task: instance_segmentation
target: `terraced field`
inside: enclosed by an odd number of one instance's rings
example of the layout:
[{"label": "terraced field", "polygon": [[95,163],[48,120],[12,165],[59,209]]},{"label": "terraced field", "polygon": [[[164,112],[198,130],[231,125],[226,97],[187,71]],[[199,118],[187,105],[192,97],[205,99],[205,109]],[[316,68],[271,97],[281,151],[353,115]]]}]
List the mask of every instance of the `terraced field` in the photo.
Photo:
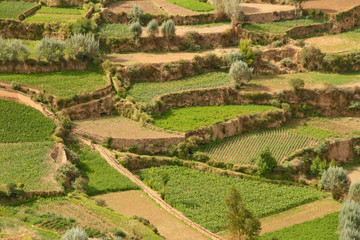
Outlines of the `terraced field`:
[{"label": "terraced field", "polygon": [[6,18],[13,19],[17,19],[18,15],[28,10],[36,5],[36,3],[27,2],[15,1],[1,1],[0,4],[0,18]]},{"label": "terraced field", "polygon": [[84,16],[86,12],[87,11],[83,9],[69,8],[65,8],[45,7],[41,7],[35,14],[27,18],[23,21],[28,22],[60,22],[65,23],[70,22],[74,22]]}]

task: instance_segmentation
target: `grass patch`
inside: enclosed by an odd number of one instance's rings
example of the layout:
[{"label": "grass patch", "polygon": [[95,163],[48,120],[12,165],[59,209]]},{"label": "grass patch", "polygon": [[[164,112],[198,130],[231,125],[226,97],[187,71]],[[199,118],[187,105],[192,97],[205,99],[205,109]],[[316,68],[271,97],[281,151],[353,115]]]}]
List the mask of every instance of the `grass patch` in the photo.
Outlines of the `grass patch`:
[{"label": "grass patch", "polygon": [[131,36],[129,28],[129,26],[130,25],[113,23],[114,24],[102,24],[99,28],[99,30],[97,34],[102,37],[129,37]]},{"label": "grass patch", "polygon": [[18,15],[28,10],[38,4],[29,2],[11,1],[0,1],[0,18],[17,19]]},{"label": "grass patch", "polygon": [[241,193],[244,202],[248,209],[254,213],[257,217],[262,217],[280,212],[305,203],[321,198],[325,195],[315,189],[284,185],[271,184],[263,182],[247,180],[206,173],[197,170],[193,170],[182,167],[170,166],[154,168],[150,173],[149,169],[140,171],[140,176],[146,184],[152,179],[153,183],[153,187],[157,192],[163,189],[162,176],[165,172],[171,177],[166,187],[165,196],[165,201],[183,213],[190,219],[213,232],[217,232],[221,230],[225,229],[227,223],[225,217],[226,206],[224,200],[232,184],[235,184]]},{"label": "grass patch", "polygon": [[209,88],[226,85],[230,83],[229,75],[224,72],[215,72],[213,73],[207,73],[192,77],[190,77],[175,81],[164,82],[158,83],[159,82],[149,83],[137,83],[133,85],[129,92],[129,95],[133,96],[136,100],[144,102],[148,102],[157,96],[159,96],[168,93],[176,92],[184,90],[196,89],[201,88]]},{"label": "grass patch", "polygon": [[0,80],[19,83],[28,85],[43,89],[48,94],[54,95],[61,98],[68,98],[72,97],[76,94],[89,93],[102,88],[106,86],[108,83],[104,76],[100,73],[88,71],[69,71],[65,72],[58,72],[39,74],[6,74],[0,73]]},{"label": "grass patch", "polygon": [[293,239],[302,240],[316,240],[320,239],[333,240],[337,240],[338,236],[336,233],[338,225],[338,217],[339,213],[335,212],[327,215],[321,218],[319,218],[299,224],[296,224],[290,227],[285,228],[280,230],[264,234],[259,237],[260,240],[270,240],[274,239],[283,240]]},{"label": "grass patch", "polygon": [[253,160],[257,159],[262,151],[268,147],[275,158],[279,162],[285,157],[298,150],[318,143],[318,141],[312,138],[302,135],[281,129],[274,129],[236,136],[224,139],[210,144],[205,147],[205,151],[209,153],[210,157],[215,160],[225,162],[231,162],[235,164],[243,164],[247,165],[256,164]]},{"label": "grass patch", "polygon": [[103,193],[120,191],[133,190],[139,189],[138,186],[122,175],[108,164],[100,155],[87,149],[88,148],[83,148],[79,154],[80,160],[77,165],[81,171],[81,174],[88,179],[88,185],[87,183],[86,194],[91,195],[101,194]]},{"label": "grass patch", "polygon": [[33,15],[28,17],[23,21],[26,22],[61,22],[65,23],[70,22],[74,22],[83,17],[86,13],[85,9],[67,8],[43,7],[42,7]]},{"label": "grass patch", "polygon": [[214,10],[214,6],[208,3],[202,2],[195,0],[165,0],[171,3],[175,4],[184,8],[197,12],[208,12]]},{"label": "grass patch", "polygon": [[264,33],[266,33],[285,34],[287,30],[291,28],[291,27],[303,25],[310,25],[316,23],[322,23],[326,21],[327,20],[321,19],[297,19],[293,20],[289,20],[274,22],[261,23],[251,24],[247,24],[243,25],[243,28],[248,30],[253,31]]},{"label": "grass patch", "polygon": [[224,122],[239,116],[264,112],[270,110],[274,110],[278,109],[272,106],[264,105],[228,105],[226,106],[216,106],[196,107],[192,107],[175,109],[171,109],[159,116],[154,116],[154,125],[158,126],[158,127],[175,131],[184,132],[198,129],[203,126],[207,127],[219,123]]},{"label": "grass patch", "polygon": [[47,118],[39,111],[27,106],[18,103],[0,99],[0,143],[33,142],[48,141],[51,139],[50,136],[54,129],[56,125],[51,120]]}]

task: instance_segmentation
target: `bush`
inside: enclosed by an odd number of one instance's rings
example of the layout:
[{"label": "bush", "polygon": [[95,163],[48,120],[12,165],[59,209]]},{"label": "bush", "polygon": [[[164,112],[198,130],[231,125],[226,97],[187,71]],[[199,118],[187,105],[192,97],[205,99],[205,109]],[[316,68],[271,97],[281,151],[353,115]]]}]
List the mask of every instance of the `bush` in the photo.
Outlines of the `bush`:
[{"label": "bush", "polygon": [[336,167],[330,166],[328,169],[323,172],[321,180],[321,183],[324,189],[327,190],[331,191],[332,195],[335,200],[338,200],[342,198],[344,194],[348,192],[350,184],[350,181],[347,175],[345,170],[341,167]]},{"label": "bush", "polygon": [[189,156],[198,150],[199,146],[198,147],[200,140],[198,137],[189,137],[191,138],[187,138],[185,141],[178,144],[177,147],[176,151],[177,151],[179,157],[183,159],[188,159]]},{"label": "bush", "polygon": [[165,38],[170,39],[175,36],[175,31],[176,31],[174,22],[172,22],[174,21],[170,19],[168,20],[163,22],[161,26],[161,31],[164,37],[167,37]]},{"label": "bush", "polygon": [[87,183],[88,181],[86,179],[82,178],[77,178],[74,182],[72,186],[73,186],[73,187],[76,191],[81,193],[86,191]]},{"label": "bush", "polygon": [[306,68],[310,70],[317,70],[321,68],[324,56],[324,54],[317,48],[311,45],[309,46],[305,46],[301,51],[301,64]]},{"label": "bush", "polygon": [[60,59],[64,57],[65,46],[64,42],[58,39],[52,38],[44,38],[36,45],[35,49],[36,55],[39,61],[40,61],[41,58],[44,58],[49,61],[52,61]]},{"label": "bush", "polygon": [[96,57],[99,53],[99,42],[95,39],[93,34],[76,34],[67,39],[66,42],[66,50],[69,56],[85,59],[84,58],[92,59]]},{"label": "bush", "polygon": [[229,74],[231,78],[237,86],[239,86],[245,81],[249,82],[252,79],[253,75],[253,68],[250,68],[246,62],[241,61],[237,61],[232,64],[230,68]]},{"label": "bush", "polygon": [[339,221],[338,230],[340,234],[339,238],[340,240],[359,239],[360,233],[360,205],[350,199],[344,201],[340,211],[339,217]]},{"label": "bush", "polygon": [[67,230],[63,236],[62,235],[61,240],[88,240],[88,236],[84,230],[80,228],[76,227],[74,227],[72,228]]},{"label": "bush", "polygon": [[196,152],[193,154],[193,158],[195,161],[204,162],[204,163],[208,161],[211,158],[208,156],[209,155],[203,152],[198,152],[200,151]]},{"label": "bush", "polygon": [[350,187],[349,192],[348,194],[349,198],[350,199],[357,203],[358,204],[360,204],[360,181],[358,181],[354,182]]},{"label": "bush", "polygon": [[230,52],[226,54],[225,59],[227,66],[230,68],[233,63],[239,61],[246,61],[245,57],[240,53],[235,51],[230,51]]},{"label": "bush", "polygon": [[256,60],[256,55],[255,55],[251,46],[252,42],[250,39],[241,39],[239,44],[240,54],[245,57],[247,64],[250,65]]},{"label": "bush", "polygon": [[312,163],[311,166],[311,172],[316,176],[318,176],[326,170],[328,166],[326,159],[322,160],[321,159],[318,155]]},{"label": "bush", "polygon": [[83,34],[91,32],[93,33],[97,31],[98,26],[95,22],[90,19],[84,18],[82,18],[73,23],[71,27],[71,32],[74,34]]},{"label": "bush", "polygon": [[142,30],[141,26],[139,22],[135,22],[131,24],[130,28],[130,32],[133,39],[137,42],[141,36],[142,34]]},{"label": "bush", "polygon": [[129,15],[130,23],[134,23],[137,22],[141,24],[142,26],[144,23],[144,12],[141,6],[137,4],[135,4],[131,9]]},{"label": "bush", "polygon": [[20,59],[21,58],[25,60],[29,58],[30,53],[26,46],[19,40],[12,40],[7,43],[5,43],[0,37],[0,58],[7,60],[15,61]]},{"label": "bush", "polygon": [[147,28],[147,32],[150,37],[155,37],[159,32],[159,27],[158,22],[154,19],[153,19],[148,23]]},{"label": "bush", "polygon": [[280,62],[281,65],[287,67],[293,67],[295,65],[292,59],[287,57],[288,58],[283,58]]},{"label": "bush", "polygon": [[352,101],[349,107],[348,106],[349,110],[360,110],[360,101]]},{"label": "bush", "polygon": [[305,85],[305,84],[304,80],[303,80],[299,78],[294,78],[289,80],[289,85],[296,91],[304,87]]},{"label": "bush", "polygon": [[257,159],[256,163],[257,167],[257,171],[258,175],[263,176],[274,171],[277,165],[277,161],[276,160],[273,156],[268,147],[262,152],[260,153],[260,157]]}]

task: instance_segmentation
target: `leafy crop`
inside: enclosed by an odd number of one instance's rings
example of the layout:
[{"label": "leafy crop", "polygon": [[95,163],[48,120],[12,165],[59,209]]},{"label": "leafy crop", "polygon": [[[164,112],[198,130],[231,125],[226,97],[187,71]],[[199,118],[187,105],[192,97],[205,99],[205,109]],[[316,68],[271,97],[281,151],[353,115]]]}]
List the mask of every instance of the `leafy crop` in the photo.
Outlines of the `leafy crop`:
[{"label": "leafy crop", "polygon": [[175,81],[166,82],[142,83],[135,83],[129,91],[129,95],[133,96],[137,100],[147,102],[158,96],[169,93],[178,92],[178,91],[194,89],[203,88],[211,88],[215,87],[229,84],[229,78],[227,73],[223,72],[213,72],[211,73],[207,73],[192,77],[190,77]]},{"label": "leafy crop", "polygon": [[314,144],[318,142],[316,139],[281,129],[277,129],[273,130],[268,130],[227,138],[218,142],[216,142],[205,147],[205,151],[209,153],[210,157],[215,160],[226,162],[230,162],[238,164],[256,164],[251,160],[259,157],[260,152],[269,147],[270,151],[279,163],[284,158],[295,151]]},{"label": "leafy crop", "polygon": [[18,103],[0,99],[0,143],[33,142],[38,142],[43,141],[50,140],[50,136],[54,129],[55,125],[51,120],[47,118],[39,111],[27,106]]},{"label": "leafy crop", "polygon": [[167,1],[187,9],[198,12],[208,12],[214,10],[214,6],[208,3],[195,0],[165,0]]},{"label": "leafy crop", "polygon": [[324,194],[316,190],[310,188],[273,184],[257,181],[247,180],[206,173],[182,167],[166,167],[159,167],[152,170],[147,169],[140,171],[140,175],[145,183],[152,181],[152,186],[156,191],[160,191],[164,188],[162,178],[163,175],[167,173],[170,177],[165,189],[165,201],[183,213],[190,219],[213,232],[218,232],[226,227],[225,213],[226,209],[224,200],[232,184],[235,184],[241,193],[245,206],[258,217],[262,217],[283,211],[302,204],[321,198]]},{"label": "leafy crop", "polygon": [[84,15],[85,15],[86,11],[82,9],[70,8],[63,8],[47,7],[43,7],[37,11],[34,15],[28,17],[23,21],[34,22],[74,22],[79,19]]},{"label": "leafy crop", "polygon": [[130,34],[129,26],[130,25],[113,23],[114,24],[102,24],[99,28],[98,35],[104,37],[128,37],[132,36]]},{"label": "leafy crop", "polygon": [[56,72],[40,74],[4,74],[0,73],[0,79],[4,81],[15,82],[20,84],[24,84],[40,88],[46,91],[46,93],[54,95],[58,97],[66,98],[70,98],[76,94],[87,93],[100,89],[104,87],[108,84],[106,80],[100,73],[88,71],[68,71],[66,72]]},{"label": "leafy crop", "polygon": [[218,123],[224,122],[239,116],[264,112],[270,110],[274,110],[278,109],[272,106],[264,105],[227,105],[225,106],[215,106],[197,107],[193,107],[174,109],[169,110],[159,116],[154,116],[154,124],[159,127],[175,131],[185,132],[191,130],[195,130],[203,126],[207,127]]},{"label": "leafy crop", "polygon": [[0,18],[4,18],[17,19],[18,15],[28,10],[36,5],[36,3],[27,2],[13,1],[1,1],[0,4]]}]

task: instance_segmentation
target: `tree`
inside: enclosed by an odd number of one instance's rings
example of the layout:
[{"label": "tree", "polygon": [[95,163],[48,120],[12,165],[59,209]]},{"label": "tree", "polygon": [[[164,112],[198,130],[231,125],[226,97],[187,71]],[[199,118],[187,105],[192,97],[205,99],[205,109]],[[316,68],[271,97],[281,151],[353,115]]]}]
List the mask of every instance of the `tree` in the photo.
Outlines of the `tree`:
[{"label": "tree", "polygon": [[99,41],[95,40],[95,38],[93,34],[75,34],[66,40],[66,50],[69,56],[79,58],[85,58],[92,59],[98,55],[99,53]]},{"label": "tree", "polygon": [[130,23],[134,23],[137,22],[141,24],[144,24],[144,12],[141,6],[137,4],[135,4],[131,9],[129,15]]},{"label": "tree", "polygon": [[64,57],[65,43],[65,42],[55,38],[44,38],[36,45],[35,50],[39,62],[41,58],[44,58],[49,61],[52,61],[60,59]]},{"label": "tree", "polygon": [[159,27],[158,22],[154,19],[153,19],[148,23],[147,27],[147,31],[149,36],[153,38],[154,37],[159,33]]},{"label": "tree", "polygon": [[310,168],[312,173],[316,176],[318,176],[323,173],[323,171],[327,169],[328,165],[326,159],[322,160],[318,155],[313,161]]},{"label": "tree", "polygon": [[233,28],[234,27],[239,23],[243,22],[245,16],[241,4],[244,1],[242,0],[215,0],[214,3],[218,12],[224,12],[231,20]]},{"label": "tree", "polygon": [[257,171],[258,175],[263,176],[274,171],[277,165],[277,161],[276,160],[271,153],[269,148],[266,148],[265,150],[260,153],[260,157],[257,159],[256,163],[257,167]]},{"label": "tree", "polygon": [[339,235],[339,240],[348,240],[350,239],[355,240],[359,240],[360,238],[360,205],[350,199],[344,201],[340,211],[339,217],[339,221],[338,230],[340,234]]},{"label": "tree", "polygon": [[237,87],[243,84],[245,80],[247,82],[248,82],[252,79],[253,75],[253,68],[250,68],[246,62],[242,61],[237,61],[233,63],[232,64],[230,68],[229,73],[229,74],[232,80],[233,80]]},{"label": "tree", "polygon": [[72,228],[67,230],[63,236],[62,235],[61,240],[88,240],[88,236],[84,230],[80,228],[76,227],[74,227]]},{"label": "tree", "polygon": [[132,36],[133,40],[134,39],[137,44],[139,40],[141,35],[142,35],[142,30],[141,26],[139,22],[135,22],[131,24],[130,28],[130,32]]},{"label": "tree", "polygon": [[226,211],[228,222],[228,227],[234,238],[235,239],[253,239],[258,236],[259,236],[261,228],[261,224],[259,220],[255,218],[251,212],[247,209],[245,207],[242,200],[240,193],[233,184],[225,201],[227,208],[227,213]]},{"label": "tree", "polygon": [[357,203],[358,204],[360,204],[360,181],[358,181],[354,182],[350,187],[349,192],[348,194],[349,198],[350,199]]},{"label": "tree", "polygon": [[324,171],[322,175],[321,182],[322,185],[325,190],[329,190],[332,194],[333,199],[338,200],[342,198],[344,194],[348,192],[350,184],[350,181],[347,175],[345,170],[341,167],[331,166],[326,170]]},{"label": "tree", "polygon": [[161,27],[161,31],[164,37],[167,37],[165,38],[170,39],[175,36],[175,31],[176,31],[174,22],[172,22],[174,21],[170,19],[162,23]]}]

